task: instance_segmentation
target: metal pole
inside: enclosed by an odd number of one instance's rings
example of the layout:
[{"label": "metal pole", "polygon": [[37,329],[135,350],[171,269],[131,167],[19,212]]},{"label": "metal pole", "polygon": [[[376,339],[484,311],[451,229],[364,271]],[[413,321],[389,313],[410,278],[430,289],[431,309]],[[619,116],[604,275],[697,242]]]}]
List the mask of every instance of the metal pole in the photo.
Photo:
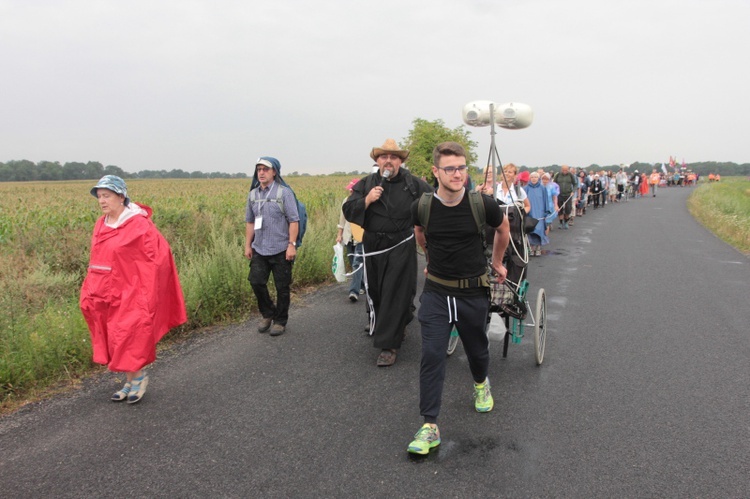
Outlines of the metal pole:
[{"label": "metal pole", "polygon": [[[494,112],[494,103],[490,103],[490,116],[491,138],[491,145],[490,150],[491,162],[490,184],[494,192],[496,188],[496,164],[495,160],[496,154],[495,137],[496,133],[495,129]],[[497,192],[492,195],[496,197]]]}]

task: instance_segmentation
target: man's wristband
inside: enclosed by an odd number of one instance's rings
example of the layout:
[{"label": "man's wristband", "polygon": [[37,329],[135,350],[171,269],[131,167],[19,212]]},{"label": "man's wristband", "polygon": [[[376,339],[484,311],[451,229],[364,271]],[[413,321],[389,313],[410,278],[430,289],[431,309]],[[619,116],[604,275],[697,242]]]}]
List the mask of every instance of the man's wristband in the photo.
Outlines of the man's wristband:
[{"label": "man's wristband", "polygon": [[292,241],[294,242],[289,242],[288,244],[293,246],[296,247],[296,242]]}]

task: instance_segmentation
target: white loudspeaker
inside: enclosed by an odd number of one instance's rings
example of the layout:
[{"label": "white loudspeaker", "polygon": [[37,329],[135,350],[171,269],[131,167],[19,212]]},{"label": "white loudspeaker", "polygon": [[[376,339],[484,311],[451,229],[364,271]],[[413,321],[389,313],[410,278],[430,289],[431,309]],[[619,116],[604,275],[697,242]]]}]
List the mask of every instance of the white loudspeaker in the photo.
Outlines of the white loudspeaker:
[{"label": "white loudspeaker", "polygon": [[[533,122],[533,112],[530,106],[520,103],[512,103],[494,104],[494,113],[495,123],[502,128],[511,129],[520,129],[528,127]],[[468,126],[479,127],[489,126],[490,122],[490,107],[491,101],[472,101],[464,106],[463,113],[463,120]]]},{"label": "white loudspeaker", "polygon": [[533,112],[530,106],[522,103],[515,103],[511,102],[501,104],[495,107],[494,118],[497,125],[503,128],[510,129],[521,129],[530,126],[533,120]]}]

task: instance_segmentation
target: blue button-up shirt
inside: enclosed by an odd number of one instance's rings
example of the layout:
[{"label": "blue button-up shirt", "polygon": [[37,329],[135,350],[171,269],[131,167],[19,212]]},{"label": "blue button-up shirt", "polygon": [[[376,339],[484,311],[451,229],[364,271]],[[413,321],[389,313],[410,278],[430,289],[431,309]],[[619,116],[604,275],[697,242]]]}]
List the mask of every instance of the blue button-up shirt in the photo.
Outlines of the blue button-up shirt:
[{"label": "blue button-up shirt", "polygon": [[[247,223],[255,223],[255,219],[262,216],[261,229],[255,229],[252,245],[253,250],[261,255],[268,256],[277,254],[286,251],[290,241],[289,236],[289,223],[299,222],[299,217],[296,202],[291,189],[282,186],[274,181],[266,188],[259,186],[256,190],[255,201],[252,201],[252,191],[248,196],[246,207],[246,215],[245,219]],[[282,188],[282,198],[286,215],[282,213],[280,204],[276,202],[278,188]]]}]

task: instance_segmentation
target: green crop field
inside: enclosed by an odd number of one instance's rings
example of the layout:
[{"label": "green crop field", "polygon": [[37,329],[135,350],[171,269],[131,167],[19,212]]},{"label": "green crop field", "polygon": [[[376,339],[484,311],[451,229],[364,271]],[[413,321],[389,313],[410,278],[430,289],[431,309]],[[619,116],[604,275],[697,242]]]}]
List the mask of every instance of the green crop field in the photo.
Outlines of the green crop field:
[{"label": "green crop field", "polygon": [[750,179],[743,177],[722,177],[722,181],[704,183],[689,197],[688,206],[691,213],[699,222],[722,239],[746,254],[750,256]]},{"label": "green crop field", "polygon": [[[63,380],[74,380],[92,368],[88,329],[78,308],[79,290],[87,268],[91,234],[95,221],[100,216],[97,200],[88,193],[95,181],[0,183],[0,308],[0,408],[17,403],[37,391]],[[248,263],[244,256],[244,210],[250,179],[203,179],[168,180],[128,180],[129,195],[133,201],[154,208],[153,220],[172,246],[185,297],[189,322],[176,333],[205,326],[246,319],[256,306],[247,280]],[[349,176],[316,176],[286,178],[308,210],[308,229],[294,268],[294,290],[332,280],[330,266],[339,213]]]}]

